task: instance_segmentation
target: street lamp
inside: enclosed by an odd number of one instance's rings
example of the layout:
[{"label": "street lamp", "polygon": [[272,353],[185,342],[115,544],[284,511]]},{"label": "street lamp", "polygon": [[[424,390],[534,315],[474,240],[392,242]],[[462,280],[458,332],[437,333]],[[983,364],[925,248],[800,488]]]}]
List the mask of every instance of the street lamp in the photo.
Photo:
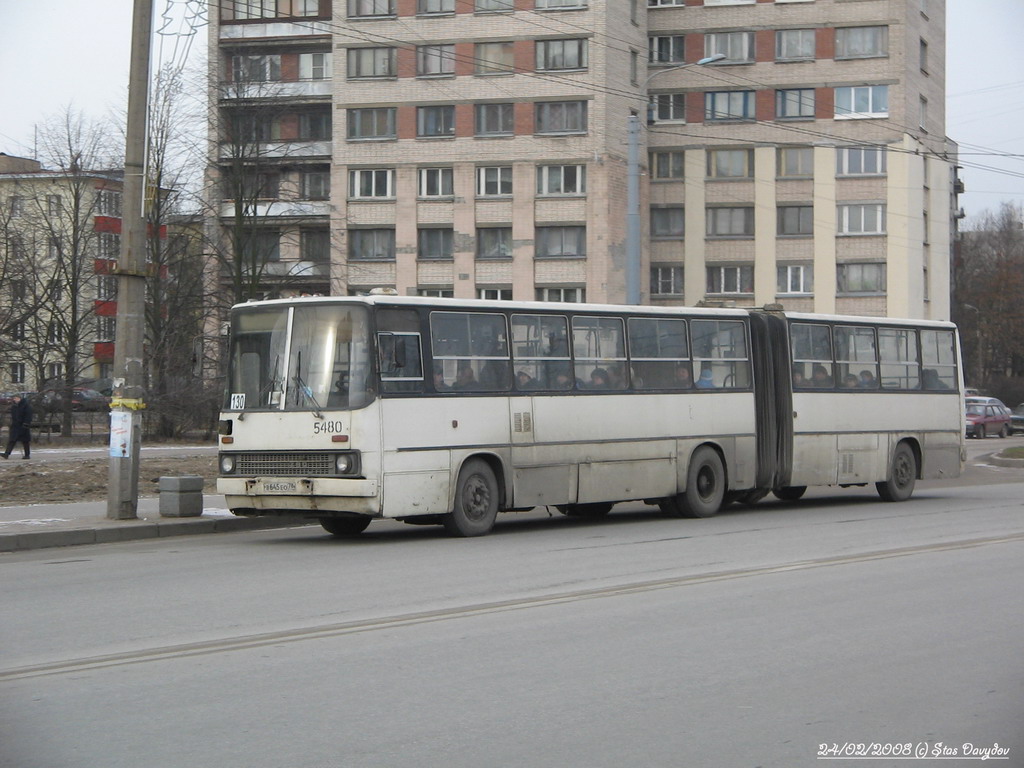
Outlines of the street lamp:
[{"label": "street lamp", "polygon": [[[640,202],[640,164],[639,160],[640,144],[639,139],[641,128],[639,117],[631,113],[628,118],[627,129],[628,144],[627,165],[627,205],[626,238],[626,303],[632,305],[640,305],[641,249]],[[685,63],[657,70],[649,75],[643,82],[642,87],[649,106],[650,99],[646,94],[647,86],[652,79],[665,73],[693,66],[701,66],[713,63],[726,58],[726,54],[718,53],[694,62]]]}]

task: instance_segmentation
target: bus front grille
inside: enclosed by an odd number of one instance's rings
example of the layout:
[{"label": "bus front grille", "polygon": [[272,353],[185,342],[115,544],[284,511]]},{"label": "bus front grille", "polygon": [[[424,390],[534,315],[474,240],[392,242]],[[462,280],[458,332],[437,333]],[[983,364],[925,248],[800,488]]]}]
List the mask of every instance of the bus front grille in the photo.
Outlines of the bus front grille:
[{"label": "bus front grille", "polygon": [[337,472],[335,466],[335,455],[330,453],[312,453],[261,452],[237,454],[236,467],[236,474],[251,476],[297,477],[304,476],[334,476]]}]

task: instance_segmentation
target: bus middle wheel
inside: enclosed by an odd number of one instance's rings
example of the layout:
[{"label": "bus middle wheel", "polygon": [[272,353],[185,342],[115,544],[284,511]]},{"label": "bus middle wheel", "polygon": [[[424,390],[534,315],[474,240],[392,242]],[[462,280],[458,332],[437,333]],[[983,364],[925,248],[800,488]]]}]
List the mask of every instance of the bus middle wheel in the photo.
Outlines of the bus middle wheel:
[{"label": "bus middle wheel", "polygon": [[320,518],[319,521],[324,530],[337,537],[346,537],[355,536],[363,532],[371,522],[371,518],[364,516],[353,516],[349,517],[329,517]]},{"label": "bus middle wheel", "polygon": [[717,451],[707,446],[701,446],[692,455],[688,471],[686,490],[676,497],[676,514],[682,517],[697,518],[711,517],[717,513],[722,505],[726,489],[726,480],[723,462]]},{"label": "bus middle wheel", "polygon": [[458,477],[453,511],[442,516],[442,523],[446,531],[452,536],[463,537],[481,536],[487,534],[493,527],[498,509],[499,490],[494,472],[486,462],[480,459],[470,459],[463,466]]}]

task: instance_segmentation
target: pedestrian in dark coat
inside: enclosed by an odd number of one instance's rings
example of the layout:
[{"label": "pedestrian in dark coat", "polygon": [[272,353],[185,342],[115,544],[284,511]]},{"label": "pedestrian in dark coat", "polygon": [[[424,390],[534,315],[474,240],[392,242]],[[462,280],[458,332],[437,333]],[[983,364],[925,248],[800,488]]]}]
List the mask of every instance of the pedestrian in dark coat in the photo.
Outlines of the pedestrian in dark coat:
[{"label": "pedestrian in dark coat", "polygon": [[3,459],[8,459],[16,443],[22,443],[24,453],[23,459],[30,459],[30,443],[31,439],[30,428],[33,416],[30,402],[18,395],[14,395],[10,411],[11,422],[9,430],[9,438],[6,449],[2,455]]}]

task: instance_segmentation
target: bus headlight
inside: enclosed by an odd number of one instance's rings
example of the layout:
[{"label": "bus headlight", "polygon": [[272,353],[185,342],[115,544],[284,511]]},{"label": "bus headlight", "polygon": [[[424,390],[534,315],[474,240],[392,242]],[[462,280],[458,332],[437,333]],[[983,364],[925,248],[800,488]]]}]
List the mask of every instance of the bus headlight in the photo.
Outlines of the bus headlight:
[{"label": "bus headlight", "polygon": [[336,454],[334,461],[336,474],[350,477],[359,475],[361,469],[358,451],[350,451],[348,452]]},{"label": "bus headlight", "polygon": [[227,475],[233,473],[235,469],[235,457],[232,455],[222,455],[220,458],[220,468],[221,474]]}]

